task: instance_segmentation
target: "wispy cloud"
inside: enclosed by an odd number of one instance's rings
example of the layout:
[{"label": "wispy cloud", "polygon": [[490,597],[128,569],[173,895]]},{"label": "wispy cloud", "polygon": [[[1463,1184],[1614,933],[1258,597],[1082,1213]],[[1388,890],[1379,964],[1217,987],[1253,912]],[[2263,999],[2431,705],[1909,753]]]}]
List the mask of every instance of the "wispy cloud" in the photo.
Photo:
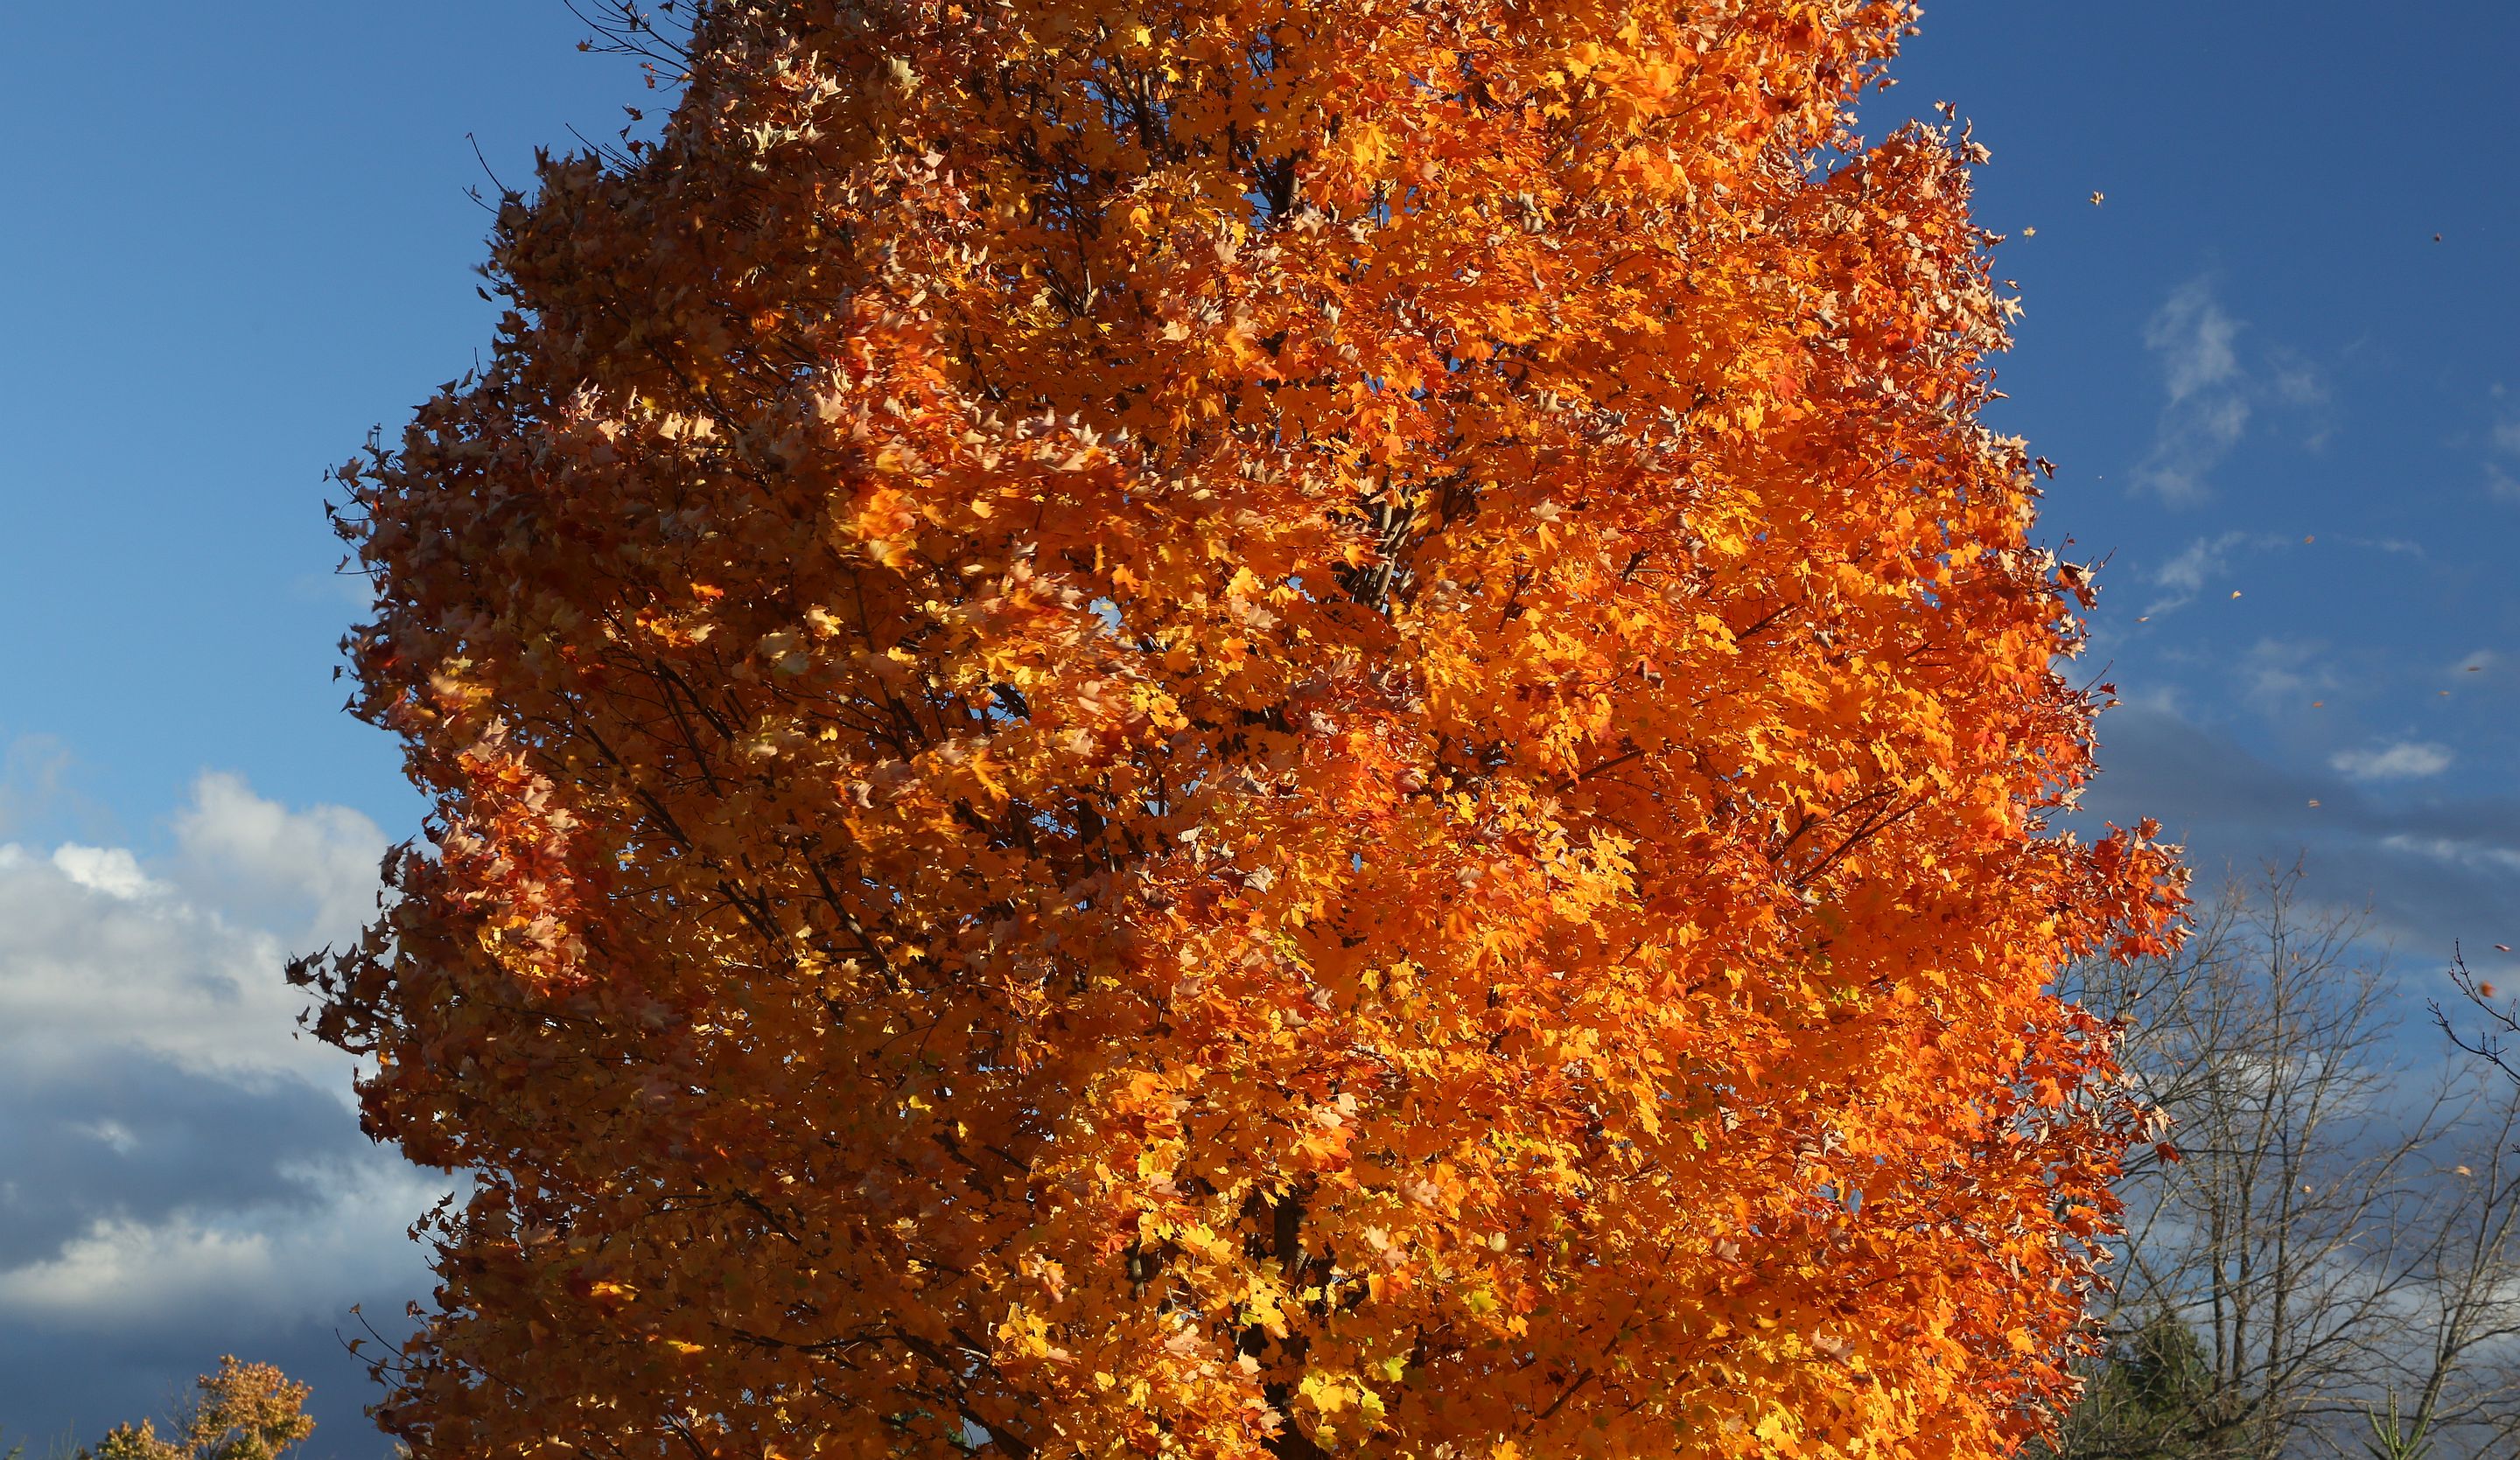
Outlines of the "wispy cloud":
[{"label": "wispy cloud", "polygon": [[2423,741],[2402,740],[2370,748],[2339,752],[2330,758],[2329,766],[2343,774],[2361,780],[2415,779],[2440,774],[2453,763],[2454,755],[2449,747]]},{"label": "wispy cloud", "polygon": [[2181,287],[2147,324],[2143,339],[2162,364],[2168,397],[2153,451],[2138,474],[2138,483],[2173,503],[2192,502],[2206,495],[2206,477],[2244,437],[2252,412],[2235,347],[2242,326],[2222,308],[2205,280]]},{"label": "wispy cloud", "polygon": [[2262,710],[2288,710],[2315,694],[2335,688],[2339,681],[2323,658],[2328,646],[2317,642],[2263,639],[2252,645],[2240,662],[2238,674],[2246,698]]},{"label": "wispy cloud", "polygon": [[2241,327],[2221,308],[2207,281],[2197,279],[2180,288],[2146,325],[2146,343],[2163,357],[2168,371],[2167,387],[2174,406],[2234,383],[2240,375],[2234,344]]},{"label": "wispy cloud", "polygon": [[100,815],[101,809],[74,794],[68,775],[74,760],[67,746],[49,735],[29,734],[17,737],[0,750],[0,838],[12,835],[20,825],[39,819],[65,818],[74,824],[102,824],[107,818]]},{"label": "wispy cloud", "polygon": [[2341,545],[2359,548],[2388,554],[2423,558],[2429,555],[2426,549],[2420,544],[2408,539],[2397,537],[2373,537],[2346,534],[2332,540]]},{"label": "wispy cloud", "polygon": [[[2209,496],[2211,475],[2247,435],[2260,403],[2299,412],[2324,404],[2328,390],[2316,368],[2279,350],[2264,372],[2253,374],[2242,361],[2237,344],[2247,326],[2224,309],[2207,279],[2182,285],[2147,322],[2142,338],[2161,366],[2166,399],[2151,451],[2136,474],[2137,485],[2173,505],[2190,505]],[[2323,424],[2304,443],[2314,449],[2323,445],[2328,433]]]},{"label": "wispy cloud", "polygon": [[2233,531],[2192,541],[2186,548],[2152,571],[2150,580],[2163,594],[2146,606],[2147,615],[2166,612],[2193,601],[2210,588],[2228,582],[2232,560],[2241,553],[2271,550],[2284,546],[2287,540],[2272,533]]},{"label": "wispy cloud", "polygon": [[2427,555],[2421,545],[2403,539],[2355,536],[2292,538],[2275,532],[2235,530],[2194,539],[2173,556],[2150,569],[2145,578],[2160,594],[2146,603],[2143,612],[2148,615],[2170,612],[2202,597],[2219,597],[2241,586],[2239,567],[2242,558],[2258,553],[2295,551],[2316,542],[2393,555],[2422,558]]},{"label": "wispy cloud", "polygon": [[2453,864],[2506,874],[2520,873],[2520,850],[2477,839],[2397,833],[2382,838],[2379,844],[2384,850],[2429,858]]},{"label": "wispy cloud", "polygon": [[2520,943],[2513,910],[2520,880],[2520,802],[2486,791],[2452,797],[2384,796],[2325,766],[2291,768],[2266,761],[2228,736],[2158,708],[2127,706],[2100,717],[2101,773],[2080,815],[2124,825],[2143,816],[2157,817],[2188,849],[2188,862],[2209,881],[2224,866],[2246,867],[2311,853],[2316,894],[2343,905],[2369,905],[2377,942],[2396,942],[2400,957],[2417,966],[2448,953],[2452,943]]},{"label": "wispy cloud", "polygon": [[2515,409],[2504,386],[2497,383],[2491,391],[2498,415],[2487,434],[2488,457],[2485,465],[2488,488],[2492,495],[2503,501],[2520,502],[2520,409]]}]

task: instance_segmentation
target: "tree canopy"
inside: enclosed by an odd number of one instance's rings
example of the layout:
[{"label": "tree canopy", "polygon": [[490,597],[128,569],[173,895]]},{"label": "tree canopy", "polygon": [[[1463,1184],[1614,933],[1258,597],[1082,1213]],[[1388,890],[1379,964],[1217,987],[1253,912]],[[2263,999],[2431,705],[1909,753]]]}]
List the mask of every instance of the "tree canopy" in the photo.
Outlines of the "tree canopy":
[{"label": "tree canopy", "polygon": [[432,1218],[440,1287],[381,1417],[420,1456],[1279,1456],[1978,1455],[2027,1433],[2063,1386],[2130,1112],[2111,1090],[2107,1030],[2045,990],[2066,958],[2157,948],[2181,880],[2149,825],[2081,842],[2047,825],[2091,773],[2096,691],[2062,679],[2089,575],[2032,546],[2038,464],[1978,420],[2010,310],[1968,211],[1969,139],[1940,126],[1859,140],[1850,112],[1914,17],[1905,0],[1723,0],[1678,7],[1508,0],[716,0],[696,13],[660,140],[557,159],[500,209],[489,279],[510,307],[487,364],[427,405],[397,444],[345,466],[343,526],[379,596],[350,643],[361,714],[395,732],[435,812],[362,945],[305,965],[325,1038],[373,1057],[365,1120],[420,1162],[472,1173],[469,1198]]}]

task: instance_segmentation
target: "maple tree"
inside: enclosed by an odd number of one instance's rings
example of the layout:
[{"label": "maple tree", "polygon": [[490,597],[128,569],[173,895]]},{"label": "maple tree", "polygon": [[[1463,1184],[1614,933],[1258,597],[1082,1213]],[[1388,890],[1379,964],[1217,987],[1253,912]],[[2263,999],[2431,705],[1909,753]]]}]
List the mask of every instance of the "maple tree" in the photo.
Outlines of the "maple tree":
[{"label": "maple tree", "polygon": [[302,966],[324,1037],[370,1057],[368,1128],[473,1184],[431,1221],[440,1285],[380,1418],[419,1455],[1979,1455],[2016,1441],[2062,1390],[2131,1114],[2111,1088],[2108,1029],[2044,991],[2068,956],[2158,949],[2182,893],[2149,826],[2080,842],[2046,825],[2091,772],[2096,698],[2060,679],[2088,575],[2031,547],[2035,464],[1977,420],[2009,314],[1967,208],[1971,142],[1936,126],[1860,142],[1850,112],[1913,18],[1903,0],[1730,0],[1660,10],[1596,1],[717,0],[691,17],[674,110],[656,142],[546,161],[534,196],[502,200],[489,277],[509,305],[490,363],[427,405],[398,444],[346,465],[343,525],[379,595],[351,646],[362,715],[395,732],[436,812],[362,945]]},{"label": "maple tree", "polygon": [[277,1460],[310,1438],[316,1422],[302,1411],[312,1390],[270,1364],[243,1362],[232,1355],[223,1355],[217,1372],[196,1380],[198,1394],[174,1419],[168,1434],[160,1436],[152,1420],[114,1426],[93,1448],[80,1448],[76,1460]]}]

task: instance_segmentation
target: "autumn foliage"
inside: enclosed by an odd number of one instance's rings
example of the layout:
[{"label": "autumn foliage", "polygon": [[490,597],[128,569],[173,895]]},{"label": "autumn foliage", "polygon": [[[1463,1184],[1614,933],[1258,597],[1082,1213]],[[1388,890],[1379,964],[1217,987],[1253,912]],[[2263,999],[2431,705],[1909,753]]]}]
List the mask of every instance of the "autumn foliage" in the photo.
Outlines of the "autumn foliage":
[{"label": "autumn foliage", "polygon": [[2077,843],[2045,822],[2090,773],[2094,700],[2060,678],[2084,576],[2033,548],[2034,464],[1976,420],[2008,313],[1967,210],[1966,138],[1913,125],[1867,145],[1850,118],[1912,18],[1906,0],[718,0],[698,15],[685,90],[656,145],[555,161],[500,213],[491,277],[511,306],[488,365],[425,407],[398,446],[346,467],[345,528],[380,596],[352,645],[363,715],[396,732],[437,812],[363,945],[305,967],[326,1038],[371,1055],[370,1128],[476,1184],[433,1222],[442,1283],[382,1417],[425,1460],[500,1456],[1319,1456],[1991,1455],[2060,1391],[2125,1125],[2101,1027],[2042,991],[2066,956],[2153,946],[2180,894],[2171,857],[2137,831]]},{"label": "autumn foliage", "polygon": [[115,1426],[92,1448],[78,1449],[75,1460],[280,1460],[312,1436],[316,1422],[302,1411],[312,1388],[292,1380],[272,1364],[243,1362],[231,1355],[220,1357],[218,1372],[196,1380],[197,1394],[175,1417],[163,1436],[150,1420]]}]

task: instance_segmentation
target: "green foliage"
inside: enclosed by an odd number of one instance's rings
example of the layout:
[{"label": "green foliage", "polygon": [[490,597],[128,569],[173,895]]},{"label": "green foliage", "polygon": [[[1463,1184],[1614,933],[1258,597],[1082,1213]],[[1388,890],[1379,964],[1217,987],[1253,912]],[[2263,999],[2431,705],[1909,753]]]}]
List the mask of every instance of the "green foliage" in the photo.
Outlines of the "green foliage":
[{"label": "green foliage", "polygon": [[2397,1394],[2393,1391],[2387,1397],[2385,1409],[2364,1409],[2364,1418],[2370,1434],[2362,1441],[2365,1452],[2373,1460],[2425,1460],[2431,1450],[2429,1416],[2402,1417]]},{"label": "green foliage", "polygon": [[2216,1453],[2221,1429],[2212,1368],[2196,1333],[2173,1313],[2161,1309],[2122,1337],[2087,1371],[2085,1393],[2065,1418],[2055,1449],[2029,1451],[2051,1460],[2203,1460]]}]

